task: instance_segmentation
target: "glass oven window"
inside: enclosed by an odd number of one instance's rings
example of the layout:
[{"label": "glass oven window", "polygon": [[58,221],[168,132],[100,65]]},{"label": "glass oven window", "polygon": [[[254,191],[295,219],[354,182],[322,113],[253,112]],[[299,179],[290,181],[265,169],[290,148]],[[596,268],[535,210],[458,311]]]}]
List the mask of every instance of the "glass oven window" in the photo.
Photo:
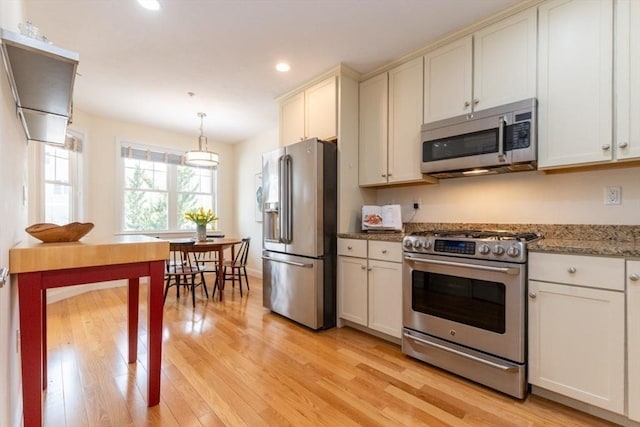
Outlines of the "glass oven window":
[{"label": "glass oven window", "polygon": [[412,307],[414,311],[446,319],[501,334],[505,333],[505,296],[506,286],[502,283],[487,281],[477,279],[424,272],[413,270],[412,275]]},{"label": "glass oven window", "polygon": [[492,128],[492,129],[480,131],[454,137],[425,142],[423,144],[423,161],[432,161],[450,159],[498,152],[498,128]]}]

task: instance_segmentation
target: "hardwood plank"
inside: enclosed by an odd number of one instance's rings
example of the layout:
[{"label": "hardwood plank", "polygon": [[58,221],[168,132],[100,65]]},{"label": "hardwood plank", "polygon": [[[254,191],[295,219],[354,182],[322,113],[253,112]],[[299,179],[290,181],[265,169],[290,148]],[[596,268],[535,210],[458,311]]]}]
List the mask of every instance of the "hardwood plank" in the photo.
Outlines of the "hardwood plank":
[{"label": "hardwood plank", "polygon": [[94,291],[49,305],[49,388],[45,396],[45,426],[257,426],[399,426],[606,426],[612,424],[535,396],[520,401],[403,355],[399,346],[349,328],[314,332],[262,308],[261,281],[250,277],[251,289],[241,299],[237,288],[226,287],[224,301],[207,299],[198,291],[195,308],[191,308],[191,297],[184,293],[178,301],[169,295],[164,309],[162,383],[161,404],[151,408],[146,407],[146,286],[141,286],[138,361],[134,364],[127,364],[126,307],[126,287]]}]

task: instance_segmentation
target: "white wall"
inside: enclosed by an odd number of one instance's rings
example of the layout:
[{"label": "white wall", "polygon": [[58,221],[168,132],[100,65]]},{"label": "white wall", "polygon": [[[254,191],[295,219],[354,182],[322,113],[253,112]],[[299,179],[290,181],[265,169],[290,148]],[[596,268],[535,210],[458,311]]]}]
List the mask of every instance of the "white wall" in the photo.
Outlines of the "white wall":
[{"label": "white wall", "polygon": [[[27,186],[27,148],[24,133],[15,112],[15,106],[4,70],[4,64],[0,70],[0,151],[3,160],[0,169],[0,219],[0,267],[9,267],[9,249],[26,237],[24,230],[27,224],[27,205],[23,201],[23,186]],[[17,284],[15,278],[0,290],[0,425],[17,427],[21,424],[22,416],[21,382],[19,356],[17,349],[18,312],[17,305]],[[22,21],[23,7],[22,1],[4,1],[0,1],[0,27],[17,32],[19,22]]]},{"label": "white wall", "polygon": [[261,259],[262,245],[262,222],[255,222],[255,176],[262,171],[262,153],[278,148],[278,130],[277,126],[234,146],[236,162],[235,185],[236,190],[235,213],[237,220],[237,235],[241,237],[251,237],[250,252],[248,262],[248,269],[252,275],[262,277],[262,263]]},{"label": "white wall", "polygon": [[[412,203],[416,200],[422,201],[420,207],[411,222],[439,222],[545,224],[602,224],[635,225],[640,224],[640,167],[607,170],[576,172],[546,175],[539,171],[479,177],[469,177],[441,180],[440,184],[378,190],[377,204],[400,203],[403,208],[403,220],[408,223],[413,213]],[[622,186],[622,204],[618,206],[604,206],[604,186]]]}]

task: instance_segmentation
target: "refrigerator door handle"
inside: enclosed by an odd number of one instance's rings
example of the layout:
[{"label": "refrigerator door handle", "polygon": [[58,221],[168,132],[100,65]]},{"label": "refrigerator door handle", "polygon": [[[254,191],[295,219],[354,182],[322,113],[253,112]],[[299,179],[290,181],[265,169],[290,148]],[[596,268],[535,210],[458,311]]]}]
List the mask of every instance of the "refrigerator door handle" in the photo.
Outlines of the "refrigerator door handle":
[{"label": "refrigerator door handle", "polygon": [[283,198],[285,193],[285,188],[284,190],[285,183],[283,177],[284,176],[285,164],[284,165],[285,156],[281,156],[278,160],[278,200],[280,204],[280,209],[278,215],[278,230],[277,241],[281,243],[284,242],[283,236],[285,223],[285,210],[286,210]]},{"label": "refrigerator door handle", "polygon": [[313,264],[307,263],[301,263],[292,261],[280,260],[272,258],[267,256],[263,256],[262,259],[279,263],[281,263],[298,267],[309,268],[313,267]]},{"label": "refrigerator door handle", "polygon": [[292,239],[292,166],[292,157],[288,154],[283,157],[284,171],[284,194],[283,207],[284,217],[283,215],[284,222],[284,226],[282,230],[283,242],[286,243],[291,243]]}]

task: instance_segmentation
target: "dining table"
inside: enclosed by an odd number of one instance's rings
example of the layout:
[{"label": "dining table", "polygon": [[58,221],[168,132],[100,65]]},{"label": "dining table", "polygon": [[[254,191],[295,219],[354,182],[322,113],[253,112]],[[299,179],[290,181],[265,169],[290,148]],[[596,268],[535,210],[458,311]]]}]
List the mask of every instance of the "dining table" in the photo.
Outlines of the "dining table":
[{"label": "dining table", "polygon": [[[219,300],[223,300],[224,280],[223,271],[224,257],[224,253],[227,248],[231,248],[231,259],[235,259],[235,245],[242,243],[242,238],[231,237],[215,237],[200,241],[188,238],[176,239],[170,239],[169,244],[180,245],[180,250],[187,252],[195,252],[199,253],[206,252],[215,252],[217,255],[217,273],[216,277],[219,293]],[[190,241],[194,242],[193,245],[183,244]]]}]

